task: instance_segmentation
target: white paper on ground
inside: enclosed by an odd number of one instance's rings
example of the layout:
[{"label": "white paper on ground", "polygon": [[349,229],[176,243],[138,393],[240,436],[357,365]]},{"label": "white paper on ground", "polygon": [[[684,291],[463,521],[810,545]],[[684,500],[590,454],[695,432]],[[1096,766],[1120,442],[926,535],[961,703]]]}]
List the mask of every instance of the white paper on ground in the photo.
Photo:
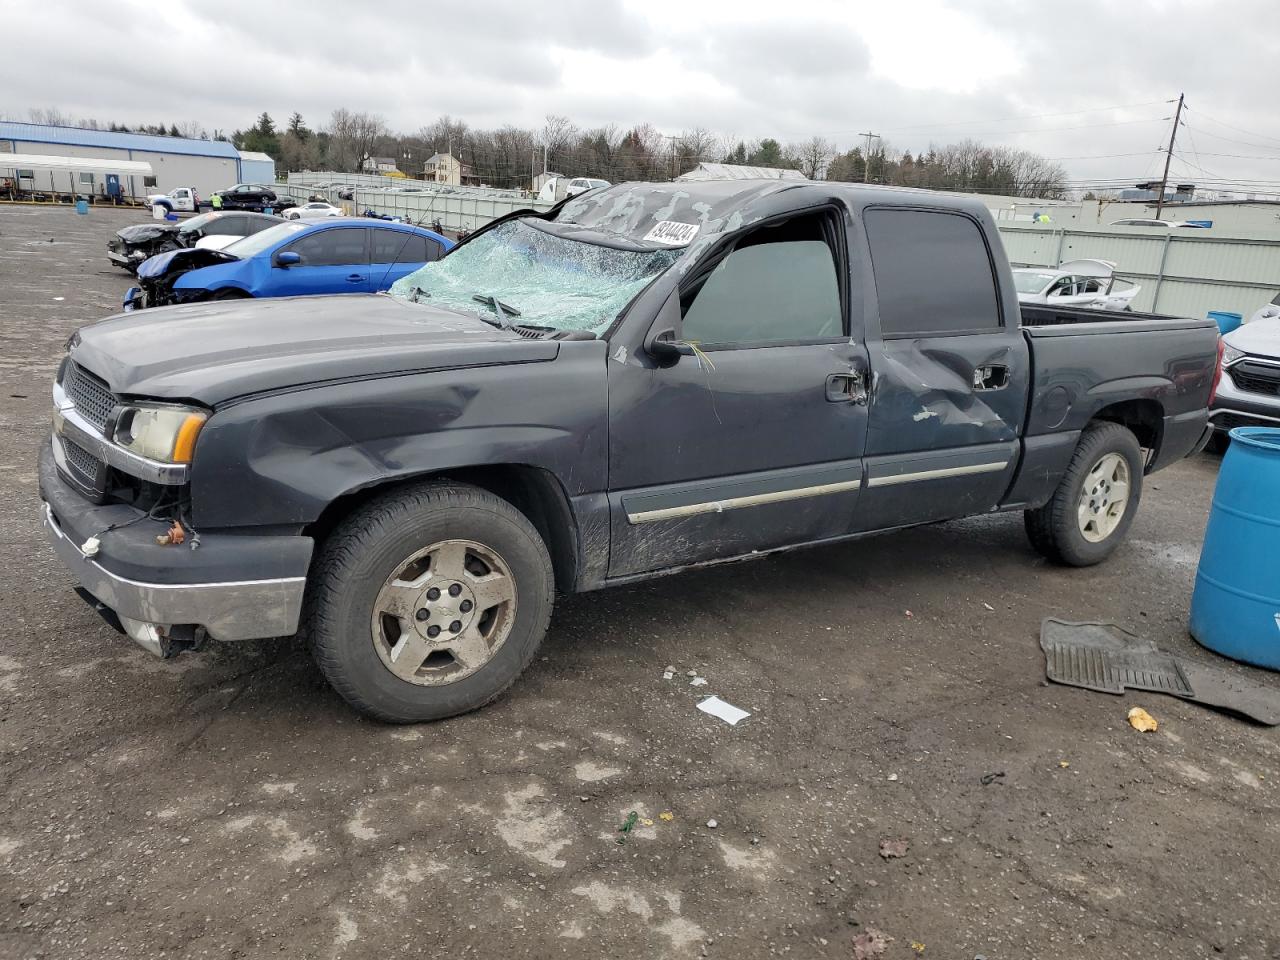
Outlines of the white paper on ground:
[{"label": "white paper on ground", "polygon": [[731,725],[735,725],[740,721],[750,716],[750,713],[724,701],[718,697],[712,696],[697,704],[697,709],[723,720]]}]

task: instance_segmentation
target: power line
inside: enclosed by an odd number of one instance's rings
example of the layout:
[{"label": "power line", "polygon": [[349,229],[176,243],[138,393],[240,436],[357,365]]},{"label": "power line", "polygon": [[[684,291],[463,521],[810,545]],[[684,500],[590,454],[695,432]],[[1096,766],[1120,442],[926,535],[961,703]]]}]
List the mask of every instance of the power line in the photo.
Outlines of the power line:
[{"label": "power line", "polygon": [[1157,100],[1130,104],[1120,104],[1066,112],[1022,115],[1018,115],[1002,118],[954,121],[931,124],[914,125],[895,128],[889,128],[889,132],[978,124],[1007,122],[1015,120],[1048,118],[1102,112],[1117,109],[1126,109],[1174,102],[1170,100]]},{"label": "power line", "polygon": [[1156,148],[1153,150],[1129,153],[1102,155],[1072,156],[1062,157],[1050,157],[1045,159],[1051,161],[1084,160],[1123,158],[1141,156],[1145,157],[1153,154],[1158,154],[1162,153],[1162,148]]},{"label": "power line", "polygon": [[1192,111],[1209,121],[1230,129],[1266,140],[1271,140],[1280,145],[1280,139],[1272,136],[1232,125],[1214,118],[1198,110]]},{"label": "power line", "polygon": [[[1196,129],[1204,136],[1230,143],[1262,149],[1276,149],[1280,144],[1273,144],[1259,143],[1251,141],[1243,141],[1236,139],[1223,136],[1197,127]],[[1183,125],[1185,128],[1187,125],[1184,120]]]}]

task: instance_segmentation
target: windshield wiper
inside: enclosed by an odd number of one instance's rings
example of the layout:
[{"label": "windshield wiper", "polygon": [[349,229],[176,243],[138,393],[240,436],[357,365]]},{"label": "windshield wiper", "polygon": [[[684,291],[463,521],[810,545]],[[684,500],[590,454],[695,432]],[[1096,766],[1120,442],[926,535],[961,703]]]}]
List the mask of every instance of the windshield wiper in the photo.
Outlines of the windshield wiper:
[{"label": "windshield wiper", "polygon": [[521,312],[516,308],[502,302],[493,295],[476,294],[472,296],[473,301],[485,304],[496,313],[499,320],[499,326],[503,329],[511,329],[513,325],[508,318],[521,316]]}]

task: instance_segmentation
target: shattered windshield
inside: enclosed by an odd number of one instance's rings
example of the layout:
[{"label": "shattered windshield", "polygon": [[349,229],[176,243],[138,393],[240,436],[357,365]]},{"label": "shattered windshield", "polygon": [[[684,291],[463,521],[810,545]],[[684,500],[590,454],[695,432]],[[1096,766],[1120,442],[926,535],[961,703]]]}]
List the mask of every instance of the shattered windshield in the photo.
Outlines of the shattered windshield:
[{"label": "shattered windshield", "polygon": [[481,314],[488,320],[559,330],[586,330],[599,334],[606,329],[625,305],[656,276],[664,271],[684,252],[679,249],[621,249],[555,235],[523,219],[505,223],[471,240],[441,260],[433,262],[395,282],[390,291],[393,296]]}]

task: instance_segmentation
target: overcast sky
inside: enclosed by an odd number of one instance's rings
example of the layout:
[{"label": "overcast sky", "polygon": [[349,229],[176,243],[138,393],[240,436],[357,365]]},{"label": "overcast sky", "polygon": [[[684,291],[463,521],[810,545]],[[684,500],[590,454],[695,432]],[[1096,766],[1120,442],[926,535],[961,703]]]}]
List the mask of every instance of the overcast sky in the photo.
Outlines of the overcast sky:
[{"label": "overcast sky", "polygon": [[1062,161],[1073,181],[1158,176],[1176,94],[1185,90],[1189,107],[1172,168],[1177,179],[1248,178],[1280,185],[1280,103],[1274,78],[1280,65],[1280,23],[1273,0],[1074,0],[1070,3],[987,0],[768,3],[751,0],[561,0],[548,4],[497,0],[268,3],[245,0],[118,0],[111,4],[46,1],[7,21],[0,59],[0,116],[25,120],[31,107],[55,107],[67,115],[130,123],[194,121],[227,131],[248,125],[265,109],[280,123],[297,109],[311,126],[322,126],[335,106],[376,112],[394,129],[411,132],[446,112],[475,126],[539,126],[547,113],[565,114],[581,126],[650,122],[669,134],[699,125],[733,137],[801,140],[818,133],[847,148],[866,130],[912,151],[965,136],[1023,147]]}]

